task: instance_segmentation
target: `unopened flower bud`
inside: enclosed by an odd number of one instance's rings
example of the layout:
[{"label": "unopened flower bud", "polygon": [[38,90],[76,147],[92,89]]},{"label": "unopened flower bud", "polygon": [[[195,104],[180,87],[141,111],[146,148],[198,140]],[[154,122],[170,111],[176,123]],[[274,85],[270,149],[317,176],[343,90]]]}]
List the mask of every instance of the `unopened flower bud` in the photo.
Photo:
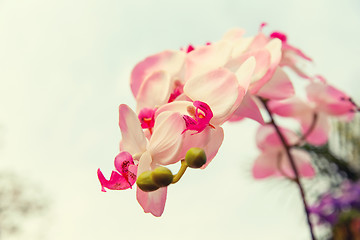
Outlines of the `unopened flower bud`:
[{"label": "unopened flower bud", "polygon": [[173,180],[173,175],[171,171],[168,168],[160,166],[153,170],[151,174],[152,180],[158,187],[163,187],[167,186],[171,184]]},{"label": "unopened flower bud", "polygon": [[207,159],[204,150],[200,148],[190,148],[187,152],[185,158],[185,160],[188,166],[192,168],[199,168],[203,166],[206,162]]},{"label": "unopened flower bud", "polygon": [[137,177],[136,183],[139,188],[143,191],[145,192],[149,192],[157,190],[159,188],[154,182],[152,179],[151,174],[152,176],[152,171],[146,171],[142,173]]}]

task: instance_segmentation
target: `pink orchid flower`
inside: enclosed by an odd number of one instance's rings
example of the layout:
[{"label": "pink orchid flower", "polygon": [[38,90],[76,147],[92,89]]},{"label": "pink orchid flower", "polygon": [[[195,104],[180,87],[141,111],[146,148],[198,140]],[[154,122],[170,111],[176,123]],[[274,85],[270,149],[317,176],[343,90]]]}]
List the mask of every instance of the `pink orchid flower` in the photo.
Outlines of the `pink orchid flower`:
[{"label": "pink orchid flower", "polygon": [[[283,145],[273,126],[271,125],[261,125],[257,132],[256,139],[258,148],[262,151],[259,157],[255,160],[252,171],[254,178],[261,179],[273,176],[284,176],[290,178],[294,178],[295,176],[291,166],[290,161],[286,153]],[[314,177],[315,172],[311,164],[311,157],[305,150],[291,148],[290,152],[301,177]],[[282,127],[280,130],[289,145],[297,143],[298,139],[295,133]]]},{"label": "pink orchid flower", "polygon": [[292,117],[296,119],[300,122],[303,134],[306,135],[306,141],[314,145],[322,145],[326,143],[328,139],[328,134],[330,127],[328,120],[329,115],[342,118],[349,120],[354,116],[355,107],[349,100],[348,96],[341,91],[323,82],[311,82],[306,88],[309,101],[306,102],[297,97],[293,97],[282,101],[270,101],[269,106],[272,112],[280,116],[287,117]]},{"label": "pink orchid flower", "polygon": [[[181,150],[183,137],[182,132],[185,128],[185,123],[181,115],[175,112],[168,112],[158,115],[155,121],[153,132],[149,140],[146,138],[137,115],[126,105],[122,104],[119,108],[119,124],[122,136],[122,141],[120,147],[121,152],[115,160],[115,166],[119,173],[113,171],[112,176],[108,182],[100,171],[99,179],[103,187],[114,190],[126,189],[130,185],[134,184],[135,180],[133,176],[139,176],[143,171],[151,170],[160,165],[166,165],[175,163],[180,160],[179,155]],[[152,213],[155,216],[161,216],[164,209],[166,198],[166,186],[153,192],[144,192],[137,187],[137,198],[144,211]],[[128,184],[122,180],[124,178],[130,183]],[[137,168],[137,172],[133,171]]]},{"label": "pink orchid flower", "polygon": [[281,60],[281,41],[278,39],[272,39],[267,37],[260,31],[257,36],[250,38],[243,38],[242,35],[244,31],[240,29],[231,29],[222,39],[232,42],[235,46],[232,51],[232,57],[225,66],[230,69],[237,69],[238,65],[242,63],[242,61],[252,55],[256,60],[256,66],[247,92],[242,103],[235,111],[229,120],[230,121],[238,121],[244,118],[251,118],[263,125],[264,122],[256,98],[260,97],[268,99],[282,99],[290,97],[294,94],[294,89],[292,84],[286,73],[278,66]]},{"label": "pink orchid flower", "polygon": [[274,32],[270,34],[270,38],[274,39],[275,38],[280,39],[282,42],[282,58],[280,64],[280,66],[287,66],[290,68],[301,77],[303,78],[310,79],[310,77],[302,70],[298,67],[298,62],[302,59],[306,61],[312,61],[312,59],[306,55],[299,49],[287,43],[287,37],[284,33],[278,32]]}]

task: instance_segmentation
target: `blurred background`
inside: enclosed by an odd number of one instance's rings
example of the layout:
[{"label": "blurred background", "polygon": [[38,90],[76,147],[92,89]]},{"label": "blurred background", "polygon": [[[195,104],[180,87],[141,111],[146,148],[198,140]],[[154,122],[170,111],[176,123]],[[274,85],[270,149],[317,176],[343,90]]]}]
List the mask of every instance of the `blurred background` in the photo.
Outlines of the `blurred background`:
[{"label": "blurred background", "polygon": [[96,172],[99,167],[108,175],[113,168],[113,160],[117,153],[121,135],[118,126],[118,105],[124,103],[136,107],[129,86],[130,73],[135,64],[147,56],[166,49],[178,49],[189,44],[199,45],[220,39],[227,30],[234,27],[245,28],[249,37],[256,34],[262,21],[269,23],[264,32],[281,31],[287,33],[289,43],[300,48],[314,60],[314,64],[305,67],[310,71],[323,75],[329,82],[357,98],[359,93],[360,19],[360,2],[356,0],[337,1],[233,0],[192,1],[138,0],[61,0],[0,0],[0,181],[0,204],[0,223],[0,239],[52,239],[163,239],[237,239],[266,240],[310,239],[298,190],[291,182],[281,179],[252,180],[251,166],[258,153],[254,136],[258,124],[249,120],[225,126],[225,140],[217,156],[205,171],[189,170],[179,184],[170,187],[165,211],[161,219],[145,213],[137,203],[134,190],[101,192]]}]

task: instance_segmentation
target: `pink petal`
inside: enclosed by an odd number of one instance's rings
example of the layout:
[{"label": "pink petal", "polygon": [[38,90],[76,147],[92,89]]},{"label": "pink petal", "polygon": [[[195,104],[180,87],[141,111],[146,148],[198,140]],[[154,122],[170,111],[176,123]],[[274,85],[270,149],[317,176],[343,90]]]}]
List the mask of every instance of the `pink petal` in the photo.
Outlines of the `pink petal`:
[{"label": "pink petal", "polygon": [[[264,151],[268,149],[272,149],[277,148],[283,149],[283,144],[275,129],[272,124],[266,124],[268,125],[263,125],[259,127],[257,132],[256,135],[256,141],[257,145],[260,149]],[[286,141],[289,146],[298,142],[299,138],[294,132],[290,130],[285,128],[279,127],[279,129]]]},{"label": "pink petal", "polygon": [[193,102],[191,101],[175,101],[170,103],[169,103],[162,106],[158,109],[157,110],[155,114],[155,118],[157,118],[157,116],[163,112],[169,111],[176,112],[177,112],[183,115],[189,115],[188,108],[193,108]]},{"label": "pink petal", "polygon": [[165,165],[174,163],[180,160],[177,156],[181,149],[182,139],[183,135],[182,134],[185,128],[185,123],[180,113],[174,112],[163,112],[157,116],[155,123],[153,134],[149,142],[148,148],[155,163]]},{"label": "pink petal", "polygon": [[255,68],[256,62],[254,57],[250,57],[247,61],[243,63],[236,73],[239,85],[238,90],[238,97],[236,101],[227,115],[227,116],[218,119],[219,125],[232,118],[234,115],[233,113],[239,109],[240,105],[242,105],[245,96],[249,85],[250,83],[251,77],[253,73]]},{"label": "pink petal", "polygon": [[239,107],[237,108],[229,119],[230,122],[239,121],[243,119],[244,118],[249,118],[254,120],[260,123],[260,124],[264,124],[264,121],[258,106],[254,101],[252,98],[250,93],[247,93],[244,97]]},{"label": "pink petal", "polygon": [[235,73],[236,76],[240,87],[244,90],[244,93],[246,93],[251,81],[252,77],[253,74],[257,66],[257,61],[255,57],[251,56],[241,65]]},{"label": "pink petal", "polygon": [[184,93],[188,96],[194,101],[201,101],[207,103],[210,107],[214,115],[212,122],[214,124],[218,124],[217,118],[222,118],[227,116],[235,103],[237,99],[238,95],[238,84],[236,76],[228,70],[223,68],[219,68],[210,72],[191,79],[187,81],[184,87]]},{"label": "pink petal", "polygon": [[[292,149],[291,148],[290,153],[291,154],[298,171],[300,177],[312,177],[315,175],[315,171],[312,166],[311,162],[311,158],[309,154],[305,151],[300,149]],[[286,152],[282,152],[281,158],[280,161],[280,168],[277,172],[278,177],[279,176],[284,176],[284,174],[289,177],[294,178],[295,176],[294,172],[291,166],[289,159],[285,153]]]},{"label": "pink petal", "polygon": [[[291,164],[287,156],[285,151],[274,151],[270,150],[264,152],[256,159],[252,170],[254,178],[260,179],[272,176],[283,176],[293,178],[295,177]],[[316,174],[311,164],[311,160],[310,155],[306,152],[302,150],[296,149],[291,149],[290,153],[291,153],[293,159],[299,173],[300,177],[312,177]]]},{"label": "pink petal", "polygon": [[253,177],[256,179],[261,179],[269,177],[275,175],[277,171],[277,164],[278,152],[274,151],[268,151],[270,152],[265,152],[261,153],[259,157],[255,160],[252,170]]},{"label": "pink petal", "polygon": [[241,65],[251,57],[255,58],[256,62],[256,66],[254,70],[254,74],[252,77],[252,82],[255,82],[262,78],[267,71],[268,71],[270,64],[271,57],[269,51],[265,49],[261,49],[254,51],[245,53],[236,58],[231,59],[225,66],[228,69],[234,72],[238,71]]},{"label": "pink petal", "polygon": [[109,180],[106,179],[100,169],[99,168],[97,172],[98,178],[102,187],[102,191],[105,192],[106,192],[105,188],[107,188],[111,190],[122,190],[130,188],[131,186],[124,176],[120,175],[118,172],[114,171],[113,170]]},{"label": "pink petal", "polygon": [[139,162],[137,170],[137,176],[138,176],[142,173],[146,171],[150,171],[152,168],[151,169],[152,161],[152,157],[150,152],[149,151],[145,151],[141,156],[139,160]]},{"label": "pink petal", "polygon": [[115,157],[114,166],[115,164],[115,168],[123,177],[124,175],[125,179],[128,179],[128,175],[129,173],[128,169],[130,165],[134,165],[133,157],[127,152],[121,152]]},{"label": "pink petal", "polygon": [[212,127],[208,126],[202,132],[195,134],[193,134],[197,132],[193,131],[188,131],[183,134],[183,141],[182,148],[179,154],[179,158],[181,159],[185,158],[186,153],[190,148],[195,147],[201,148],[204,149],[211,139],[211,131]]},{"label": "pink petal", "polygon": [[137,177],[138,166],[134,165],[130,165],[128,169],[127,181],[129,182],[131,186],[135,184]]},{"label": "pink petal", "polygon": [[222,128],[220,127],[218,127],[215,129],[210,128],[210,140],[203,149],[204,149],[207,159],[206,163],[200,168],[202,169],[206,168],[212,160],[216,155],[223,141],[224,137],[224,132]]},{"label": "pink petal", "polygon": [[173,51],[167,50],[154,55],[150,56],[139,63],[135,66],[131,74],[131,79],[130,84],[134,97],[137,97],[138,92],[140,87],[145,79],[148,75],[161,70],[167,72],[170,76],[174,76],[180,73],[184,65],[186,53],[179,51]]},{"label": "pink petal", "polygon": [[254,94],[266,83],[271,79],[275,71],[275,70],[279,64],[281,59],[281,41],[278,39],[272,39],[265,47],[269,52],[271,57],[270,62],[270,64],[268,70],[262,77],[262,78],[257,81],[254,82],[250,85],[251,93]]},{"label": "pink petal", "polygon": [[201,75],[218,68],[224,66],[230,57],[231,49],[231,45],[225,41],[221,41],[214,44],[199,47],[193,51],[188,54],[186,60],[186,74],[185,79],[187,80],[196,76]]},{"label": "pink petal", "polygon": [[137,153],[141,153],[145,151],[147,142],[137,116],[127,105],[123,104],[119,106],[119,124],[122,136],[122,148],[126,151],[133,155]]},{"label": "pink petal", "polygon": [[288,44],[284,44],[283,49],[286,51],[292,51],[298,56],[308,61],[312,61],[312,59],[306,55],[299,49],[292,46]]},{"label": "pink petal", "polygon": [[308,85],[306,89],[308,98],[312,101],[316,103],[316,107],[320,110],[327,113],[327,114],[335,116],[348,115],[353,113],[356,107],[348,100],[349,96],[345,94],[345,93],[330,85],[319,82],[313,82]]},{"label": "pink petal", "polygon": [[248,48],[249,51],[256,50],[257,50],[264,47],[268,42],[269,41],[267,37],[262,33],[261,32],[257,34],[259,35],[256,35],[251,44]]},{"label": "pink petal", "polygon": [[151,192],[143,192],[141,189],[137,188],[137,199],[139,203],[142,207],[145,213],[150,213],[154,216],[159,217],[161,216],[164,210],[167,194],[167,187],[162,187],[155,191]]},{"label": "pink petal", "polygon": [[282,56],[281,61],[279,65],[282,67],[284,66],[288,66],[290,68],[299,76],[306,79],[312,79],[304,71],[297,66],[299,59],[296,57],[299,57],[292,52],[290,51],[284,51]]},{"label": "pink petal", "polygon": [[[326,115],[319,112],[317,112],[317,117],[315,126],[311,132],[306,138],[306,141],[311,144],[316,146],[323,145],[328,141],[328,135],[330,127],[329,124],[328,119]],[[313,114],[307,114],[309,115],[304,115],[299,118],[301,125],[302,129],[302,133],[303,135],[307,133],[313,122]]]},{"label": "pink petal", "polygon": [[142,84],[138,92],[137,99],[137,112],[144,108],[154,108],[161,105],[167,103],[170,96],[171,91],[170,86],[171,88],[171,80],[170,75],[163,71],[157,71],[147,77]]},{"label": "pink petal", "polygon": [[273,100],[268,102],[268,105],[271,111],[275,114],[285,117],[297,117],[305,115],[312,114],[313,112],[313,108],[299,98],[297,97],[292,97],[287,99],[276,101],[278,100]]},{"label": "pink petal", "polygon": [[288,98],[294,95],[294,89],[292,84],[286,73],[279,67],[277,67],[275,72],[272,78],[264,85],[261,88],[257,93],[258,96],[268,99],[273,99],[278,100]]},{"label": "pink petal", "polygon": [[226,32],[223,37],[222,40],[232,41],[236,41],[240,39],[241,39],[245,32],[245,30],[243,29],[237,28],[233,28],[235,29],[232,29]]}]

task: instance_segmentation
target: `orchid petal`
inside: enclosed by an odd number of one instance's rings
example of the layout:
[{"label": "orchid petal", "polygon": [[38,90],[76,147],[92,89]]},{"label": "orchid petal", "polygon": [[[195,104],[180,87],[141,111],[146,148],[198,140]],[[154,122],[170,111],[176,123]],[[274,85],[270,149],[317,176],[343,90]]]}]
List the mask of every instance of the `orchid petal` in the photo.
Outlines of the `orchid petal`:
[{"label": "orchid petal", "polygon": [[163,71],[157,71],[147,77],[142,84],[138,92],[137,99],[137,112],[139,113],[141,109],[146,108],[153,108],[165,104],[168,100],[170,96],[171,79],[169,74]]},{"label": "orchid petal", "polygon": [[182,138],[182,133],[185,128],[185,123],[180,113],[174,112],[164,112],[159,114],[155,122],[154,131],[152,136],[149,142],[148,150],[150,151],[154,161],[158,164],[166,165],[174,163],[180,160],[176,157],[181,148]]},{"label": "orchid petal", "polygon": [[114,171],[113,170],[109,180],[106,179],[100,169],[99,168],[97,172],[98,178],[102,187],[102,191],[105,192],[106,192],[105,188],[107,188],[111,190],[122,190],[130,188],[131,186],[124,176],[120,175],[118,172]]},{"label": "orchid petal", "polygon": [[310,133],[308,134],[310,128],[313,124],[314,119],[314,115],[312,114],[304,115],[299,118],[301,124],[302,132],[302,133],[307,135],[306,140],[308,142],[313,145],[317,146],[324,145],[328,140],[328,133],[330,128],[327,116],[326,115],[319,112],[317,112],[315,125],[312,129]]},{"label": "orchid petal", "polygon": [[251,93],[254,94],[266,83],[271,79],[281,59],[281,40],[277,39],[272,39],[265,47],[269,52],[271,57],[270,64],[268,70],[265,75],[261,76],[263,77],[257,81],[253,82],[250,86],[251,90]]},{"label": "orchid petal", "polygon": [[286,73],[279,67],[277,68],[276,68],[275,72],[272,78],[266,83],[261,88],[257,93],[258,96],[268,99],[273,99],[278,100],[288,98],[294,95],[294,89],[292,84]]},{"label": "orchid petal", "polygon": [[257,65],[257,61],[255,57],[251,56],[241,65],[235,73],[236,76],[240,87],[244,89],[244,92],[246,92],[248,88],[251,81],[251,78],[255,70]]},{"label": "orchid petal", "polygon": [[[256,141],[258,148],[264,151],[267,149],[282,148],[284,147],[282,142],[278,134],[273,125],[267,124],[268,125],[263,125],[259,127],[257,132],[256,135]],[[285,139],[288,145],[290,145],[294,144],[298,142],[299,138],[294,132],[288,129],[279,127],[279,129],[281,133]]]},{"label": "orchid petal", "polygon": [[156,113],[155,114],[155,118],[157,118],[157,116],[163,112],[164,112],[168,111],[177,112],[183,115],[189,115],[188,108],[193,108],[193,102],[191,101],[175,101],[164,105],[157,109]]},{"label": "orchid petal", "polygon": [[119,124],[122,136],[122,148],[128,152],[132,155],[137,153],[141,153],[145,151],[147,142],[137,116],[127,105],[123,104],[119,106]]},{"label": "orchid petal", "polygon": [[115,168],[120,174],[126,178],[127,178],[128,174],[128,169],[130,165],[134,165],[133,157],[127,152],[123,152],[125,151],[121,152],[115,157],[115,161],[114,162]]},{"label": "orchid petal", "polygon": [[151,56],[145,59],[136,65],[133,70],[131,74],[131,78],[130,85],[134,96],[137,97],[139,90],[145,79],[148,75],[161,70],[165,71],[171,76],[175,76],[180,73],[184,65],[186,53],[179,51],[173,51],[167,50]]},{"label": "orchid petal", "polygon": [[268,102],[268,107],[270,108],[271,112],[284,117],[297,117],[305,115],[308,115],[309,113],[313,113],[313,109],[307,104],[299,98],[297,97],[292,97],[287,99],[276,101],[278,100],[273,100]]},{"label": "orchid petal", "polygon": [[263,33],[259,32],[261,33],[258,33],[258,36],[257,34],[248,48],[248,52],[249,51],[260,49],[264,47],[269,41],[267,37],[267,35],[266,37]]},{"label": "orchid petal", "polygon": [[216,155],[223,141],[224,137],[224,132],[222,128],[220,127],[215,128],[217,129],[210,129],[210,140],[206,145],[204,148],[204,150],[206,154],[207,159],[206,163],[200,168],[202,169],[206,168],[212,160]]},{"label": "orchid petal", "polygon": [[231,49],[231,45],[226,41],[221,41],[210,45],[198,47],[187,55],[186,64],[186,70],[187,68],[185,79],[188,80],[199,75],[209,72],[211,70],[224,66],[230,57]]},{"label": "orchid petal", "polygon": [[142,207],[145,213],[150,213],[154,216],[156,217],[160,217],[164,211],[167,194],[167,187],[163,187],[158,189],[158,190],[150,192],[146,192],[142,191],[138,186],[137,189],[137,194],[136,192],[137,199],[139,203]]},{"label": "orchid petal", "polygon": [[251,45],[254,40],[254,38],[252,37],[248,37],[246,38],[242,38],[238,40],[233,42],[233,48],[231,56],[232,59],[234,59],[238,58],[242,55],[248,50],[250,45]]},{"label": "orchid petal", "polygon": [[275,175],[277,171],[277,162],[278,152],[274,151],[270,151],[268,152],[264,152],[259,155],[256,159],[253,166],[252,171],[253,177],[256,179],[261,179],[269,177]]},{"label": "orchid petal", "polygon": [[186,153],[189,149],[194,147],[201,148],[203,149],[209,142],[211,139],[211,128],[212,127],[208,126],[202,132],[195,134],[193,134],[197,132],[193,131],[190,131],[184,132],[183,137],[183,141],[182,148],[179,154],[179,158],[181,159],[185,158]]},{"label": "orchid petal", "polygon": [[232,41],[236,41],[240,39],[241,39],[245,32],[245,30],[243,29],[238,28],[234,28],[232,29],[231,29],[225,33],[222,39],[223,40]]},{"label": "orchid petal", "polygon": [[[234,72],[237,72],[241,65],[251,57],[255,58],[256,62],[255,66],[256,66],[254,70],[253,69],[254,74],[252,77],[252,82],[255,82],[262,78],[269,68],[271,57],[269,51],[265,49],[261,49],[263,50],[258,50],[250,52],[245,53],[236,58],[231,59],[225,66],[228,69]],[[237,76],[241,76],[239,75],[237,74]]]},{"label": "orchid petal", "polygon": [[210,107],[214,115],[213,121],[212,122],[216,124],[216,118],[225,117],[229,112],[236,101],[238,96],[238,83],[236,77],[233,73],[228,70],[223,68],[219,68],[210,72],[191,79],[187,81],[184,87],[184,93],[188,96],[193,100],[201,101],[207,103]]},{"label": "orchid petal", "polygon": [[[305,151],[300,149],[291,149],[290,152],[300,177],[312,177],[315,175],[315,171],[312,166],[311,162],[311,158],[309,154]],[[294,172],[289,159],[285,153],[284,151],[281,156],[279,168],[280,171],[277,172],[277,175],[282,176],[285,174],[288,177],[294,178],[295,176]]]},{"label": "orchid petal", "polygon": [[311,101],[315,102],[317,109],[327,113],[327,114],[335,116],[348,115],[354,113],[355,107],[349,100],[349,96],[343,92],[332,86],[327,84],[317,82],[313,82],[308,85],[306,89],[308,98]]},{"label": "orchid petal", "polygon": [[228,119],[230,122],[239,121],[243,119],[244,118],[249,118],[254,120],[260,123],[260,124],[264,124],[264,121],[261,113],[258,106],[251,96],[251,94],[247,93],[244,97],[240,105],[234,112],[230,118]]}]

